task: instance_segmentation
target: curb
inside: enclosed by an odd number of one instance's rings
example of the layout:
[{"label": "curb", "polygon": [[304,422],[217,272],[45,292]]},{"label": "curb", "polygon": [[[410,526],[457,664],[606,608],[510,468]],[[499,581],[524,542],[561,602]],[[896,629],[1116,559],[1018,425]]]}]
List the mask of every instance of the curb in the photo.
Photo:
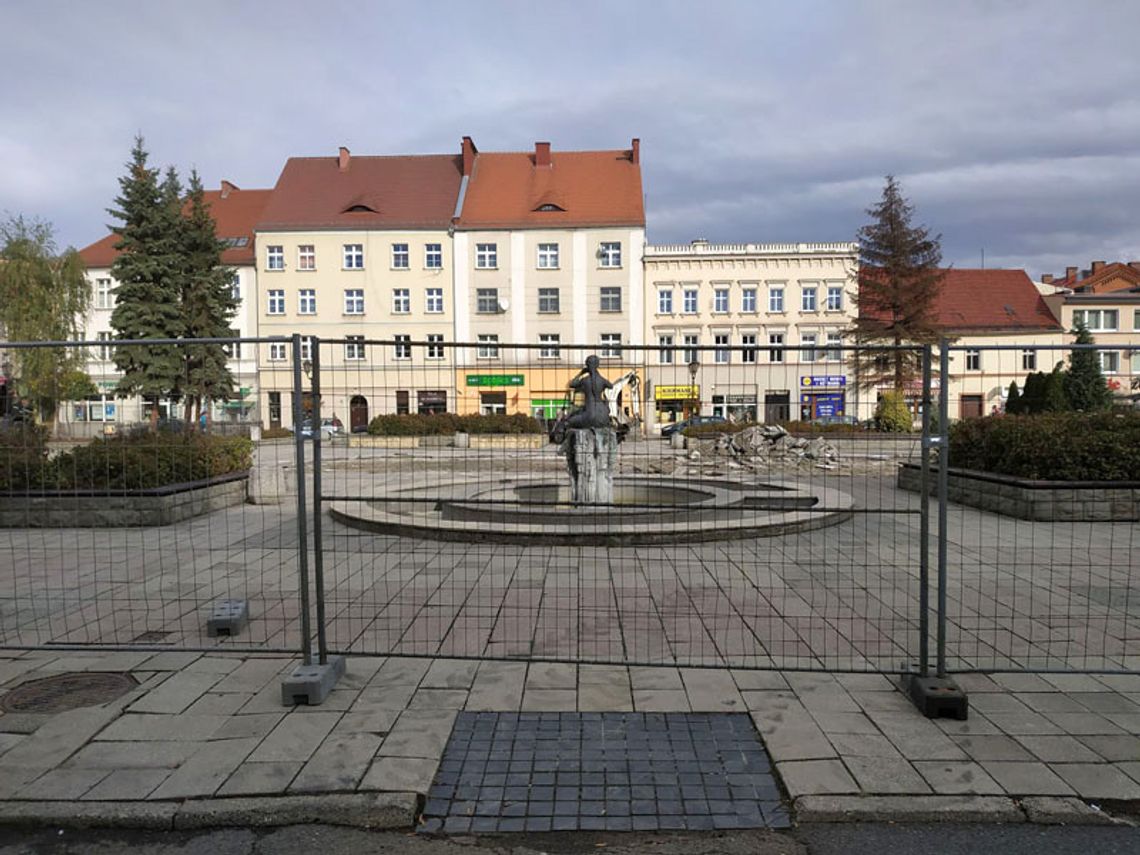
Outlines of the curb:
[{"label": "curb", "polygon": [[1046,825],[1134,825],[1129,820],[1112,816],[1074,797],[1025,797],[1017,799],[1004,796],[956,795],[875,796],[845,795],[803,795],[794,800],[795,815],[798,823],[910,822],[985,823],[1030,823]]},{"label": "curb", "polygon": [[418,796],[412,792],[268,797],[245,797],[193,800],[174,803],[118,802],[0,801],[0,826],[49,826],[67,828],[124,828],[154,830],[179,830],[221,827],[268,827],[317,823],[366,829],[409,829],[414,827]]}]

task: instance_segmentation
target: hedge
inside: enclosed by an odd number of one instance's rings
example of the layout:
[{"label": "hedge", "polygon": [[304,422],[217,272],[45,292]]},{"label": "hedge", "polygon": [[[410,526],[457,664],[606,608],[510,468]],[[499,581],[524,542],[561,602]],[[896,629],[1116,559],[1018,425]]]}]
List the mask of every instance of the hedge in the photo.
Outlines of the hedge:
[{"label": "hedge", "polygon": [[472,434],[540,434],[544,432],[543,426],[534,418],[525,414],[461,415],[450,413],[433,414],[381,415],[372,419],[368,427],[368,433],[377,436],[449,436],[461,432]]},{"label": "hedge", "polygon": [[46,443],[33,441],[31,435],[16,436],[10,431],[0,434],[0,490],[147,489],[210,478],[247,470],[251,467],[253,443],[247,438],[170,432],[138,433],[97,439],[48,459]]},{"label": "hedge", "polygon": [[950,426],[950,466],[1036,480],[1077,481],[1140,481],[1140,414],[1086,413],[1046,413],[1035,415],[1001,415],[958,421]]}]

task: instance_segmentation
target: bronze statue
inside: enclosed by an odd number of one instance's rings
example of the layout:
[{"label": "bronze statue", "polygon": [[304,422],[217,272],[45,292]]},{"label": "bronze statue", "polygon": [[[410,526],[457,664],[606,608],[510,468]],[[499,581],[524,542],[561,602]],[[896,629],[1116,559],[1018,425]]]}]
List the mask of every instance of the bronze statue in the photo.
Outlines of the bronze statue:
[{"label": "bronze statue", "polygon": [[612,388],[612,384],[598,372],[599,360],[595,354],[586,358],[586,365],[569,383],[571,389],[582,392],[584,399],[584,406],[560,417],[551,430],[549,437],[552,443],[562,444],[568,430],[583,428],[602,428],[611,426],[610,411],[609,405],[603,394],[606,389]]}]

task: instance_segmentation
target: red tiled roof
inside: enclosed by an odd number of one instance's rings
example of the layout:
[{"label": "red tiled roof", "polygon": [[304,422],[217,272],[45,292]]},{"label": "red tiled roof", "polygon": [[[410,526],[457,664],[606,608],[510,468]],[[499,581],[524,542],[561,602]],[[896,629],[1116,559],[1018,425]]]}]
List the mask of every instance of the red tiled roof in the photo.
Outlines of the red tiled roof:
[{"label": "red tiled roof", "polygon": [[[241,190],[233,187],[223,199],[221,191],[205,191],[204,196],[216,224],[216,233],[220,239],[246,239],[246,246],[232,246],[223,251],[222,262],[227,265],[240,266],[254,264],[255,254],[253,228],[273,191],[269,190]],[[105,268],[110,266],[119,253],[113,248],[119,240],[118,236],[112,233],[79,251],[87,268]]]},{"label": "red tiled roof", "polygon": [[1105,287],[1115,279],[1125,280],[1118,288],[1127,288],[1140,284],[1140,272],[1126,263],[1115,262],[1107,264],[1096,272],[1080,279],[1080,272],[1075,276],[1057,280],[1052,283],[1054,287],[1071,289],[1075,291],[1084,291],[1099,292],[1109,290],[1118,290]]},{"label": "red tiled roof", "polygon": [[[1060,324],[1050,311],[1043,298],[1024,270],[982,269],[947,269],[935,308],[936,324],[946,332],[994,330],[1016,331],[1021,330],[1061,330]],[[859,307],[862,315],[874,314],[865,304]]]},{"label": "red tiled roof", "polygon": [[[550,228],[621,226],[645,226],[640,166],[628,150],[598,151],[555,151],[550,152],[551,166],[536,167],[534,152],[477,153],[457,228],[464,230],[488,228]],[[539,211],[543,205],[556,206],[557,210]]]},{"label": "red tiled roof", "polygon": [[[448,228],[451,222],[461,182],[462,162],[458,155],[420,155],[416,156],[349,156],[347,168],[342,171],[337,157],[290,158],[281,172],[271,199],[258,224],[258,231],[295,228],[342,229]],[[356,206],[370,210],[351,211]]]}]

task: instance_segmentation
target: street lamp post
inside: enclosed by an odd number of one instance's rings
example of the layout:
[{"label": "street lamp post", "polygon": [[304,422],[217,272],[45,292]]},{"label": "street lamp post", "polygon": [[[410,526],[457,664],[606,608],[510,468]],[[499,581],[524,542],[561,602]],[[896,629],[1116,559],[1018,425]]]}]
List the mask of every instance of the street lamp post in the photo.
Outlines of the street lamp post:
[{"label": "street lamp post", "polygon": [[690,416],[694,416],[699,415],[700,399],[696,379],[700,366],[698,361],[694,358],[688,365],[688,369],[690,377],[691,411]]}]

